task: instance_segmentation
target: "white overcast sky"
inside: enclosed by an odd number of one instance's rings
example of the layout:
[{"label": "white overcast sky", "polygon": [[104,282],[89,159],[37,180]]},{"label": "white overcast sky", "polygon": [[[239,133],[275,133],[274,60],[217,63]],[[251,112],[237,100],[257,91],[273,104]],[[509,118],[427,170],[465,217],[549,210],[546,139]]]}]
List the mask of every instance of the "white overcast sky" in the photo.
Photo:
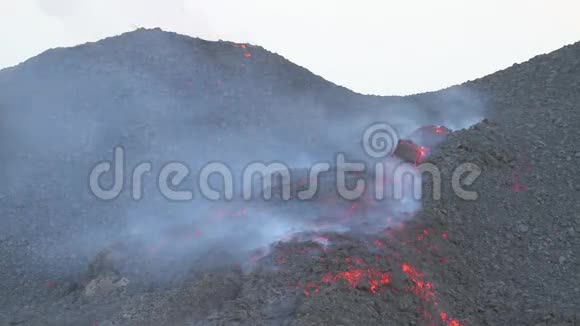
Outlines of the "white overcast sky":
[{"label": "white overcast sky", "polygon": [[114,35],[140,27],[155,27],[212,40],[219,39],[257,44],[277,53],[327,79],[365,94],[398,95],[435,90],[474,79],[580,40],[580,0],[424,0],[294,0],[290,1],[260,0],[0,0],[0,68],[14,65],[49,48],[74,45]]}]

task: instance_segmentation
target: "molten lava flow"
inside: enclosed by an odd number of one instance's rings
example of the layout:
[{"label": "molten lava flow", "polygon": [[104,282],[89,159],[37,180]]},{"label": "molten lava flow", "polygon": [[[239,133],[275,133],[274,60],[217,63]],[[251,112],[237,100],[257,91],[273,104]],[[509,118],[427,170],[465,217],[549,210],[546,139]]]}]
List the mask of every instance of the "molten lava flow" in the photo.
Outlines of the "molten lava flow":
[{"label": "molten lava flow", "polygon": [[395,156],[407,162],[417,165],[423,162],[426,157],[428,156],[431,151],[431,147],[416,144],[412,141],[404,140],[399,140],[397,147],[394,153]]},{"label": "molten lava flow", "polygon": [[[440,305],[436,299],[435,288],[433,284],[423,279],[423,274],[418,271],[414,267],[407,263],[402,264],[402,270],[407,276],[411,281],[414,284],[409,290],[416,295],[421,299],[426,302],[431,304],[436,307]],[[455,319],[449,318],[447,313],[443,311],[440,311],[439,314],[442,320],[446,325],[451,326],[462,326],[464,325]]]},{"label": "molten lava flow", "polygon": [[374,293],[378,292],[381,287],[391,283],[391,276],[389,273],[378,271],[371,269],[353,269],[352,266],[350,270],[334,273],[329,273],[324,276],[322,280],[325,283],[329,283],[343,279],[345,281],[354,288],[360,288],[363,281],[367,282],[369,291]]},{"label": "molten lava flow", "polygon": [[248,50],[248,45],[244,44],[234,44],[234,47],[239,48],[245,51],[243,55],[247,58],[248,58],[252,57],[252,53]]},{"label": "molten lava flow", "polygon": [[429,233],[429,231],[427,230],[423,230],[422,233],[417,236],[417,240],[420,241],[422,241],[426,235],[427,236]]},{"label": "molten lava flow", "polygon": [[425,146],[418,146],[416,150],[416,156],[415,163],[416,165],[419,164],[423,163],[425,158],[426,158],[430,151],[430,148]]},{"label": "molten lava flow", "polygon": [[[430,229],[418,229],[416,234],[403,233],[399,231],[392,233],[388,239],[383,238],[369,239],[369,244],[374,245],[379,249],[388,251],[387,255],[376,254],[369,260],[359,256],[352,256],[340,258],[328,259],[331,248],[309,254],[312,258],[317,260],[325,266],[338,266],[333,269],[324,273],[318,281],[310,279],[302,283],[298,281],[296,288],[301,290],[307,298],[313,298],[324,289],[332,290],[325,286],[339,282],[356,290],[368,292],[380,296],[386,293],[398,293],[415,297],[417,302],[421,320],[428,325],[464,326],[461,322],[451,317],[440,302],[435,283],[427,279],[425,274],[410,263],[404,260],[397,249],[397,244],[414,247],[420,255],[431,254],[441,261],[447,261],[438,254],[438,246],[430,241],[439,237],[448,238],[448,234]],[[287,249],[298,252],[288,252],[288,256],[282,254],[283,247],[278,253],[276,261],[280,264],[292,264],[291,257],[303,257],[308,254],[308,249],[299,247],[288,247]],[[310,235],[308,241],[320,242],[337,244],[334,238],[329,238],[318,235]],[[399,270],[392,270],[393,264],[399,265]],[[384,262],[388,262],[387,266],[383,266]],[[320,255],[321,251],[326,254]]]},{"label": "molten lava flow", "polygon": [[435,126],[434,129],[435,133],[441,135],[446,135],[450,133],[450,130],[448,128],[441,126]]},{"label": "molten lava flow", "polygon": [[[296,287],[301,289],[308,298],[314,293],[320,292],[321,284],[325,283],[327,284],[342,280],[353,288],[361,290],[366,290],[372,293],[378,293],[384,287],[391,284],[391,274],[389,273],[367,267],[360,257],[352,257],[344,259],[348,262],[357,265],[350,265],[347,270],[335,272],[330,272],[324,275],[321,283],[313,282],[308,282],[302,285],[298,284]],[[403,263],[401,267],[402,272],[408,277],[412,284],[406,291],[413,294],[426,303],[431,304],[437,311],[442,322],[449,326],[464,326],[458,320],[450,318],[446,312],[436,308],[439,304],[435,290],[434,284],[424,279],[424,274],[408,263]],[[428,320],[432,320],[433,318],[429,311],[425,310],[422,317]],[[376,257],[377,261],[380,258]]]},{"label": "molten lava flow", "polygon": [[420,273],[413,267],[405,263],[402,267],[403,272],[405,273],[414,284],[414,285],[411,289],[414,293],[422,299],[426,301],[433,301],[435,297],[434,288],[433,284],[429,282],[425,282],[422,278],[423,275]]},{"label": "molten lava flow", "polygon": [[442,312],[441,311],[440,316],[441,320],[449,326],[460,326],[462,325],[459,321],[452,319],[449,318],[446,313]]}]

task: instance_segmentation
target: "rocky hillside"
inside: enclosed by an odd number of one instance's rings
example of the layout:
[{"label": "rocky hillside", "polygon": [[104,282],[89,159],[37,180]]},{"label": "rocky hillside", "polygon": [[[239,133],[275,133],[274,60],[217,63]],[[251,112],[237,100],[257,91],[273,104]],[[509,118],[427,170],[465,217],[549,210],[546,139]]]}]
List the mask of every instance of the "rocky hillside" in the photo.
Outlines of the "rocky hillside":
[{"label": "rocky hillside", "polygon": [[[580,44],[575,44],[474,81],[436,92],[406,97],[363,96],[331,83],[258,46],[200,40],[158,30],[140,30],[72,48],[50,50],[15,67],[0,71],[0,155],[2,160],[0,198],[0,324],[19,325],[427,325],[575,325],[580,323],[580,282],[576,276],[580,274],[580,179],[577,166],[580,161]],[[146,201],[137,204],[125,197],[113,202],[97,201],[87,190],[87,173],[97,161],[110,158],[114,145],[125,146],[131,163],[148,160],[156,164],[180,159],[193,165],[218,159],[234,166],[257,160],[280,160],[296,166],[331,158],[340,150],[360,156],[360,138],[366,126],[377,121],[386,121],[397,127],[402,136],[424,124],[444,124],[457,131],[428,159],[442,170],[444,190],[440,201],[424,195],[423,208],[413,219],[370,234],[311,231],[276,243],[268,250],[242,261],[226,247],[205,250],[190,239],[198,239],[197,225],[170,232],[144,245],[129,236],[137,224],[157,228],[205,213],[206,207]],[[477,201],[459,199],[450,188],[451,172],[461,163],[475,163],[483,172],[469,189],[479,192]],[[267,214],[286,216],[316,215],[329,212],[326,201],[302,206],[268,207]],[[252,227],[237,221],[248,213],[243,209],[220,215],[217,230],[231,228],[246,237],[262,237],[246,231]],[[364,217],[359,204],[352,204],[346,214]],[[427,178],[423,192],[433,188]],[[233,246],[247,243],[236,238]]]}]

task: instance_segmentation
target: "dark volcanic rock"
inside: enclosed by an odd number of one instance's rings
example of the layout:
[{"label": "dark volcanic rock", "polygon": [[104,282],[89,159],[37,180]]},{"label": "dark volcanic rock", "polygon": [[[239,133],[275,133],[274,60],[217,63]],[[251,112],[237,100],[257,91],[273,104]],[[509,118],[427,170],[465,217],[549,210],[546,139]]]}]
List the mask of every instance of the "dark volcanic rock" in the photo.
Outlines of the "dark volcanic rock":
[{"label": "dark volcanic rock", "polygon": [[[51,50],[18,66],[0,71],[0,154],[2,162],[0,192],[0,324],[19,325],[407,325],[421,324],[466,325],[576,325],[580,320],[579,242],[580,222],[580,177],[578,173],[580,130],[580,43],[474,81],[438,92],[406,97],[364,96],[335,85],[258,46],[225,42],[208,42],[158,30],[139,30],[119,36],[72,48]],[[432,182],[425,182],[424,209],[410,223],[373,234],[310,234],[277,244],[253,259],[238,264],[235,257],[191,245],[191,224],[170,236],[145,244],[133,243],[133,225],[181,224],[183,215],[201,214],[202,209],[150,199],[143,208],[125,195],[113,202],[98,201],[87,192],[87,173],[97,161],[110,158],[113,147],[121,144],[128,150],[128,162],[182,160],[195,164],[219,159],[234,165],[256,160],[284,160],[300,167],[314,160],[330,159],[338,150],[356,154],[364,127],[375,121],[389,121],[404,135],[423,125],[447,125],[455,131],[468,120],[472,124],[485,117],[485,121],[451,134],[429,159],[443,173],[442,199],[431,199]],[[462,162],[478,165],[482,174],[466,189],[478,192],[477,200],[460,199],[451,187],[451,174]],[[197,253],[180,261],[158,253],[160,244],[175,251]],[[151,271],[164,277],[148,279]],[[299,210],[316,210],[311,206],[300,206]]]}]

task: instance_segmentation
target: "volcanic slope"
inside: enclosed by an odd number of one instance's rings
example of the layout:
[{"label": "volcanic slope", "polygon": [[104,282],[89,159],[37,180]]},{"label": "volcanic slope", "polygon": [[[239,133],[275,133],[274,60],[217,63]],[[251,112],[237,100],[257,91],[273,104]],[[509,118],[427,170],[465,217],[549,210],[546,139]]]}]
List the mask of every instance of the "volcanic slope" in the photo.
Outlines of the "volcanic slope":
[{"label": "volcanic slope", "polygon": [[[30,325],[347,325],[423,324],[460,325],[573,325],[579,322],[580,290],[578,253],[580,180],[578,176],[580,111],[580,44],[573,45],[478,80],[437,92],[407,97],[362,96],[328,82],[260,47],[226,42],[208,42],[158,30],[141,30],[74,48],[51,50],[18,66],[0,71],[1,154],[2,162],[0,253],[0,323]],[[120,143],[135,154],[134,160],[211,158],[231,162],[269,158],[304,164],[358,144],[364,126],[376,121],[388,121],[406,131],[428,124],[446,124],[456,130],[481,118],[489,120],[453,134],[429,159],[444,171],[444,191],[440,201],[425,199],[424,208],[412,221],[375,234],[307,234],[274,245],[272,250],[250,260],[250,267],[217,250],[191,259],[193,267],[175,282],[149,282],[131,268],[131,252],[122,244],[105,249],[107,243],[118,239],[136,205],[125,198],[109,204],[97,201],[87,193],[87,175],[92,163],[109,158],[112,147]],[[450,172],[462,162],[476,163],[483,171],[471,189],[480,193],[476,201],[462,201],[449,190]],[[180,214],[183,208],[169,210],[160,204],[150,215]]]}]

